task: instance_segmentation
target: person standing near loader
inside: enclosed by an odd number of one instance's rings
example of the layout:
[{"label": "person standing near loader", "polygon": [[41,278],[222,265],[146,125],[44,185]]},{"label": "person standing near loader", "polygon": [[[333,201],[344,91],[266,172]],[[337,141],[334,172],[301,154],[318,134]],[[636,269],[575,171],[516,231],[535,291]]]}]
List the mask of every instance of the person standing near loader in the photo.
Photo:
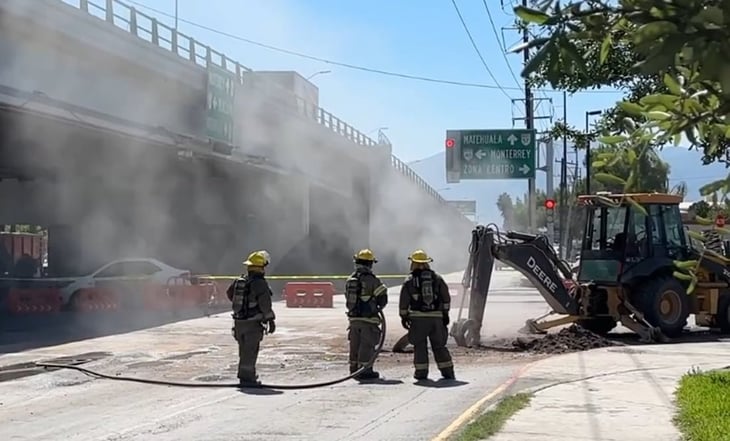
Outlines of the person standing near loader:
[{"label": "person standing near loader", "polygon": [[234,324],[233,329],[233,335],[237,342],[239,351],[238,377],[242,386],[259,383],[256,373],[256,364],[260,347],[264,332],[272,335],[275,331],[275,314],[272,308],[272,292],[268,283],[265,278],[265,267],[270,263],[266,251],[257,251],[250,254],[244,264],[247,268],[247,272],[233,282],[227,291],[227,295],[232,304]]},{"label": "person standing near loader", "polygon": [[414,347],[414,379],[419,380],[427,379],[429,368],[429,359],[427,338],[430,342],[435,361],[444,379],[455,379],[452,357],[447,348],[450,301],[451,301],[448,286],[442,277],[430,268],[430,263],[434,260],[429,257],[425,251],[419,249],[413,252],[408,258],[411,262],[409,275],[402,285],[399,302],[399,313],[402,325],[408,332],[408,340]]},{"label": "person standing near loader", "polygon": [[[378,262],[370,249],[363,249],[353,256],[355,266],[355,270],[347,280],[345,284],[345,292],[347,312],[349,324],[348,330],[349,350],[350,373],[353,374],[367,364],[373,356],[380,337],[380,318],[378,314],[388,303],[387,288],[372,271],[373,264]],[[359,375],[357,379],[379,379],[379,374],[370,366]]]}]

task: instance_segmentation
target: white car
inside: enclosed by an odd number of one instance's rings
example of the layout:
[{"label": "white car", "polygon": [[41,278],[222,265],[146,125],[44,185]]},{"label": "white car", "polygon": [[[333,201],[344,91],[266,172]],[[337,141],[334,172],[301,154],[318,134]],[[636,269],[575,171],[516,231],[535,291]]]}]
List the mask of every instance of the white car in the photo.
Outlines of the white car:
[{"label": "white car", "polygon": [[163,285],[168,283],[189,285],[191,273],[187,270],[178,269],[163,263],[155,259],[145,258],[128,258],[113,261],[101,267],[91,274],[77,278],[69,284],[61,288],[61,294],[63,301],[63,305],[67,305],[74,293],[81,289],[88,288],[94,288],[99,284],[106,282],[120,282],[126,279],[130,281],[144,279],[144,281]]}]

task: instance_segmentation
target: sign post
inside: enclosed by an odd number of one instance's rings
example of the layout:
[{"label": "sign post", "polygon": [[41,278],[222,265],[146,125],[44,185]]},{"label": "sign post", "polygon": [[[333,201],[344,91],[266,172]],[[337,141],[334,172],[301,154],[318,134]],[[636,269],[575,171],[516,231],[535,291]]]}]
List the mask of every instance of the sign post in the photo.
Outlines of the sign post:
[{"label": "sign post", "polygon": [[457,183],[461,180],[525,179],[534,179],[536,168],[536,130],[518,129],[497,129],[493,130],[447,130],[446,152],[446,171],[448,183]]},{"label": "sign post", "polygon": [[235,89],[234,74],[225,69],[211,65],[208,69],[207,102],[207,136],[213,139],[231,144],[233,144],[234,108]]}]

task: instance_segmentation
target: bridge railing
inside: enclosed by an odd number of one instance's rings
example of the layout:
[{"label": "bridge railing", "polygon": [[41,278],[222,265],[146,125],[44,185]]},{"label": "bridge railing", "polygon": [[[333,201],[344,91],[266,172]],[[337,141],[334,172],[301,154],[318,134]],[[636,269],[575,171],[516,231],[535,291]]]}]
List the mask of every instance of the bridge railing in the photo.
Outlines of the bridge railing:
[{"label": "bridge railing", "polygon": [[[163,23],[157,19],[141,12],[133,6],[118,0],[97,0],[100,4],[92,0],[59,0],[65,3],[128,32],[150,43],[173,53],[206,69],[212,66],[224,69],[235,75],[238,82],[243,84],[245,75],[254,71],[226,55]],[[381,133],[377,142],[324,109],[307,102],[298,95],[291,93],[295,99],[298,113],[302,116],[311,120],[358,145],[372,146],[384,143],[391,144]],[[444,199],[414,171],[392,154],[391,161],[394,168],[439,202],[446,204]]]}]

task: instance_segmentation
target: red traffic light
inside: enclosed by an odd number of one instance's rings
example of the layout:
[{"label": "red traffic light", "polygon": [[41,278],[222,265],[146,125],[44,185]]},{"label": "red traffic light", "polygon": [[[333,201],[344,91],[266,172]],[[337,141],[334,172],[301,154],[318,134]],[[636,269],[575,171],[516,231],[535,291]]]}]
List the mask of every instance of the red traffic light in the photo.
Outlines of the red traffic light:
[{"label": "red traffic light", "polygon": [[556,204],[555,200],[551,199],[546,199],[544,205],[546,209],[554,209]]},{"label": "red traffic light", "polygon": [[453,148],[455,145],[455,140],[451,138],[450,138],[445,141],[446,148]]},{"label": "red traffic light", "polygon": [[715,225],[718,227],[722,228],[724,227],[726,223],[726,219],[724,215],[722,214],[718,214],[716,217],[715,221]]}]

